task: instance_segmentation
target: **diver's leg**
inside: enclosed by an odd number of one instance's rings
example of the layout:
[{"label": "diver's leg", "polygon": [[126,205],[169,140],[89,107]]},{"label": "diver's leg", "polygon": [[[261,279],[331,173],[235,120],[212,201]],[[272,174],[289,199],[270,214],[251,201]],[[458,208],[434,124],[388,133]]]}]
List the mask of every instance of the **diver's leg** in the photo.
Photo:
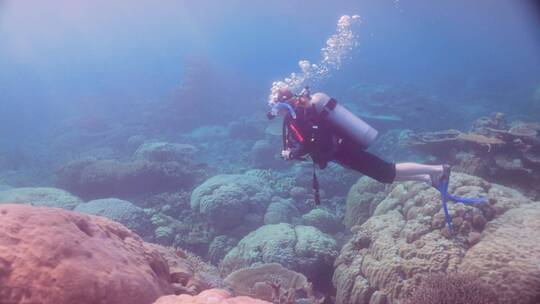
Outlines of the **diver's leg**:
[{"label": "diver's leg", "polygon": [[397,163],[396,166],[396,178],[400,178],[410,176],[427,174],[431,176],[437,176],[443,173],[443,165],[427,165],[415,163]]},{"label": "diver's leg", "polygon": [[369,152],[352,148],[348,146],[342,146],[337,152],[334,160],[338,163],[345,167],[351,168],[380,182],[390,184],[395,180],[396,174],[396,167],[394,163],[388,162]]},{"label": "diver's leg", "polygon": [[432,180],[430,175],[428,174],[417,174],[419,175],[401,176],[397,176],[396,174],[396,179],[395,177],[394,181],[417,181],[429,183],[432,183]]}]

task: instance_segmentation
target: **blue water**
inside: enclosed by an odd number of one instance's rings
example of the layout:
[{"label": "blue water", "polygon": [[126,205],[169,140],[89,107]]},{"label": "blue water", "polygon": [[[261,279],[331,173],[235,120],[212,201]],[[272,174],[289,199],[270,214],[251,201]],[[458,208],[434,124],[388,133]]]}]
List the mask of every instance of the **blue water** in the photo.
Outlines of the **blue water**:
[{"label": "blue water", "polygon": [[[471,90],[496,91],[519,98],[511,102],[526,103],[527,93],[537,84],[540,73],[540,37],[538,19],[532,1],[447,1],[435,4],[430,1],[339,1],[330,5],[322,0],[307,4],[301,1],[280,1],[269,3],[262,1],[233,1],[226,5],[211,1],[163,1],[157,4],[146,1],[91,2],[51,1],[46,4],[4,0],[1,4],[0,59],[3,120],[9,119],[11,126],[25,126],[26,131],[33,132],[33,125],[58,120],[65,110],[89,101],[123,107],[136,100],[162,98],[181,83],[186,61],[193,56],[205,58],[216,70],[228,72],[251,88],[257,88],[263,93],[270,83],[297,69],[297,61],[303,58],[315,60],[327,37],[334,32],[336,20],[343,14],[359,14],[365,22],[359,27],[360,45],[353,58],[334,78],[336,94],[345,87],[360,82],[395,84],[411,84],[441,93],[459,95]],[[243,98],[240,93],[238,104],[252,104],[260,101]],[[490,106],[496,112],[499,103],[509,103],[493,100]],[[9,133],[3,125],[2,134]],[[5,114],[17,111],[17,115]]]}]

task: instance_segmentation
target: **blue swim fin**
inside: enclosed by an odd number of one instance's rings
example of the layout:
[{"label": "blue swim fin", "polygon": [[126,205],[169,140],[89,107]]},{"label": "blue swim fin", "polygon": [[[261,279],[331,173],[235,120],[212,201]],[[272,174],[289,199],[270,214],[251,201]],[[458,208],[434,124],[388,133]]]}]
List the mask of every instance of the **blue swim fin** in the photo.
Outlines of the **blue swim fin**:
[{"label": "blue swim fin", "polygon": [[453,235],[454,231],[452,223],[452,219],[448,211],[447,204],[449,200],[459,203],[469,204],[486,203],[488,199],[484,198],[466,198],[453,195],[448,193],[448,188],[450,180],[451,167],[448,165],[443,165],[443,172],[438,184],[433,186],[441,193],[442,208],[443,207],[446,222],[449,228],[450,233]]}]

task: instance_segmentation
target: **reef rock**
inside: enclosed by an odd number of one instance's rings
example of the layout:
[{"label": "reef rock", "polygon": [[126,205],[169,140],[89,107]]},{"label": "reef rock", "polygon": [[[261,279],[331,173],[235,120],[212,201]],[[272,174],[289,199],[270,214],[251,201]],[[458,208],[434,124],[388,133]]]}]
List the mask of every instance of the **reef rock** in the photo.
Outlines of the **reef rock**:
[{"label": "reef rock", "polygon": [[165,296],[160,298],[153,304],[222,304],[271,304],[271,302],[255,299],[245,296],[234,297],[228,292],[224,290],[220,289],[210,289],[203,292],[195,296],[185,295],[173,296],[175,295]]},{"label": "reef rock", "polygon": [[[234,263],[252,265],[255,263],[278,263],[289,269],[302,273],[315,282],[323,280],[332,272],[331,268],[334,260],[337,255],[337,246],[335,240],[328,235],[313,227],[300,225],[294,226],[289,224],[281,223],[282,224],[265,225],[249,234],[240,241],[237,246],[230,251],[224,259],[223,264]],[[238,260],[243,261],[243,263],[239,263]]]},{"label": "reef rock", "polygon": [[169,268],[161,254],[151,246],[145,243],[136,235],[121,225],[103,218],[58,209],[7,204],[0,206],[0,274],[0,298],[2,303],[41,303],[45,304],[92,303],[136,303],[147,304],[173,291],[169,283]]},{"label": "reef rock", "polygon": [[384,192],[385,198],[369,208],[371,217],[363,223],[352,228],[353,236],[343,248],[335,263],[333,282],[337,290],[336,303],[359,304],[383,303],[381,299],[389,303],[396,303],[417,286],[428,273],[446,273],[456,271],[459,267],[466,252],[487,234],[485,230],[487,224],[511,209],[531,203],[531,201],[515,190],[498,185],[489,183],[482,179],[464,174],[453,173],[448,192],[465,197],[487,197],[488,203],[477,205],[470,205],[447,203],[455,231],[455,235],[451,237],[446,225],[438,191],[425,184],[410,182],[393,185]]},{"label": "reef rock", "polygon": [[82,200],[61,189],[41,187],[27,187],[23,188],[14,188],[0,192],[0,202],[23,203],[38,206],[61,208],[71,210],[83,202]]},{"label": "reef rock", "polygon": [[199,186],[192,192],[191,199],[191,208],[205,217],[210,225],[219,231],[228,230],[243,225],[246,221],[249,214],[256,214],[260,215],[262,225],[262,217],[270,201],[272,192],[266,185],[265,180],[254,175],[243,174],[229,175],[224,174],[212,177]]},{"label": "reef rock", "polygon": [[101,199],[90,201],[86,203],[78,205],[74,210],[76,211],[95,215],[104,216],[112,220],[120,223],[142,236],[151,235],[154,231],[153,226],[148,216],[143,209],[140,208],[127,201],[114,198],[110,198],[106,199]]},{"label": "reef rock", "polygon": [[494,288],[501,303],[526,304],[539,303],[540,297],[540,204],[534,203],[510,210],[495,220],[487,224],[480,242],[468,251],[459,267],[461,271],[472,272]]}]

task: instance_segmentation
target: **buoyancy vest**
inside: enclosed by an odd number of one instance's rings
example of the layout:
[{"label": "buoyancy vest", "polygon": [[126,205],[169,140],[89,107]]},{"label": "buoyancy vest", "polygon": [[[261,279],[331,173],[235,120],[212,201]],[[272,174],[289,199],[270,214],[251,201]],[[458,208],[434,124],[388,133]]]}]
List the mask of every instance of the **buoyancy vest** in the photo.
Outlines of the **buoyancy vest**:
[{"label": "buoyancy vest", "polygon": [[290,148],[288,142],[289,132],[292,132],[298,141],[304,146],[314,162],[322,169],[326,167],[328,162],[332,160],[337,148],[337,143],[339,139],[339,135],[325,118],[325,117],[319,114],[314,107],[297,107],[295,110],[297,116],[295,120],[288,114],[284,120],[283,131],[283,137],[284,149]]}]

